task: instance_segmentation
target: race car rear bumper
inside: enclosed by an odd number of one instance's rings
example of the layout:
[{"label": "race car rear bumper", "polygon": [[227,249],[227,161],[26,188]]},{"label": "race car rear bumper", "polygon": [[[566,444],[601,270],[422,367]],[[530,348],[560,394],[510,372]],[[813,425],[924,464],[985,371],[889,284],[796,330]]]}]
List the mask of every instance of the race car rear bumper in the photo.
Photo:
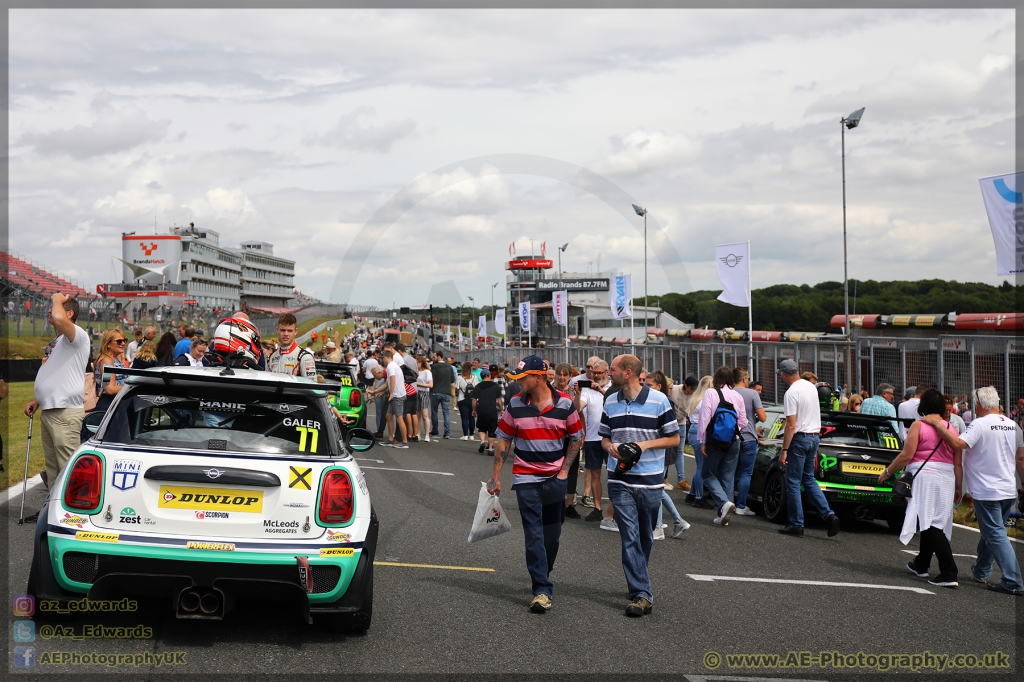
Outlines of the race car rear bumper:
[{"label": "race car rear bumper", "polygon": [[364,609],[365,595],[372,595],[372,568],[378,536],[379,523],[373,510],[364,545],[350,556],[308,557],[313,589],[309,594],[301,585],[296,557],[286,554],[260,554],[247,561],[238,553],[232,553],[232,561],[203,560],[157,557],[122,552],[114,545],[104,547],[102,543],[69,542],[58,537],[48,537],[43,528],[37,528],[34,590],[38,600],[70,601],[83,599],[111,602],[126,598],[143,597],[167,598],[179,604],[182,595],[191,589],[217,594],[222,605],[217,609],[217,618],[229,611],[237,600],[253,596],[261,601],[281,601],[293,603],[307,621],[312,613],[356,613]]}]

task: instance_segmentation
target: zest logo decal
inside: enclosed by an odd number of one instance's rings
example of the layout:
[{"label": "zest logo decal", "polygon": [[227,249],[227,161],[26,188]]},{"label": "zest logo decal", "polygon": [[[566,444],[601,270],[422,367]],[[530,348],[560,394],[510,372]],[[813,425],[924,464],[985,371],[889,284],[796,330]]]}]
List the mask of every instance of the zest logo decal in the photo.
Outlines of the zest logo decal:
[{"label": "zest logo decal", "polygon": [[140,247],[146,256],[150,256],[154,251],[158,249],[158,244],[154,242],[149,242],[151,243],[140,242]]}]

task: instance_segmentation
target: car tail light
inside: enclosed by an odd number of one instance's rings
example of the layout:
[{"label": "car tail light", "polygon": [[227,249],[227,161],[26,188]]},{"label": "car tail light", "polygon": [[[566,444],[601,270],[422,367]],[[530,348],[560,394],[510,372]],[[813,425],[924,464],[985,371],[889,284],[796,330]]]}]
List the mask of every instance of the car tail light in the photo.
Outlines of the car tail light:
[{"label": "car tail light", "polygon": [[814,475],[817,479],[819,477],[821,470],[821,456],[820,454],[815,458],[814,471]]},{"label": "car tail light", "polygon": [[349,522],[353,515],[353,495],[351,479],[345,470],[331,470],[325,476],[321,488],[319,507],[319,519],[321,523],[336,524]]},{"label": "car tail light", "polygon": [[361,392],[357,390],[352,390],[349,395],[349,406],[353,408],[361,406],[362,402]]},{"label": "car tail light", "polygon": [[100,506],[103,477],[103,462],[97,455],[86,454],[77,459],[68,476],[64,494],[64,505],[69,508],[82,509],[94,509]]}]

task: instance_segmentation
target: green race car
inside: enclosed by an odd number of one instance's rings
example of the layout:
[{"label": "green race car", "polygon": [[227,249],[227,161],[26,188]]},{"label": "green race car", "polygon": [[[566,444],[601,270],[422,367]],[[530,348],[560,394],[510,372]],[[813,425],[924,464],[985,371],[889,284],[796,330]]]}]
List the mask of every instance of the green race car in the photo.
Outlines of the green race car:
[{"label": "green race car", "polygon": [[358,371],[350,365],[318,360],[316,364],[317,372],[326,379],[340,382],[341,386],[338,392],[329,394],[328,401],[340,414],[355,421],[351,426],[365,428],[366,420],[366,402],[365,395],[362,389],[358,387],[356,376]]},{"label": "green race car", "polygon": [[[877,482],[878,475],[900,454],[903,444],[890,418],[846,412],[823,410],[821,414],[821,438],[818,457],[815,466],[815,477],[830,506],[840,515],[849,514],[863,520],[884,519],[894,531],[902,528],[906,504],[904,499],[892,493],[891,479],[881,486]],[[769,408],[764,436],[760,441],[749,491],[750,502],[761,507],[768,520],[779,522],[787,521],[786,469],[778,462],[782,444],[784,421],[780,408]]]}]

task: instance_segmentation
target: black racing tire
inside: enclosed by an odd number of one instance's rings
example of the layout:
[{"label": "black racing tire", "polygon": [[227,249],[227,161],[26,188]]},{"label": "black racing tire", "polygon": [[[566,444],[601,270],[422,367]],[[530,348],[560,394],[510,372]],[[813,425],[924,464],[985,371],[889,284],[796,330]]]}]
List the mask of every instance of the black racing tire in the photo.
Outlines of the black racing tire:
[{"label": "black racing tire", "polygon": [[771,522],[780,523],[787,521],[787,510],[788,506],[786,494],[786,480],[784,472],[777,468],[769,474],[766,480],[762,500],[762,507],[766,518]]},{"label": "black racing tire", "polygon": [[886,522],[891,532],[901,533],[905,519],[905,510],[898,513],[890,515],[886,518]]}]

